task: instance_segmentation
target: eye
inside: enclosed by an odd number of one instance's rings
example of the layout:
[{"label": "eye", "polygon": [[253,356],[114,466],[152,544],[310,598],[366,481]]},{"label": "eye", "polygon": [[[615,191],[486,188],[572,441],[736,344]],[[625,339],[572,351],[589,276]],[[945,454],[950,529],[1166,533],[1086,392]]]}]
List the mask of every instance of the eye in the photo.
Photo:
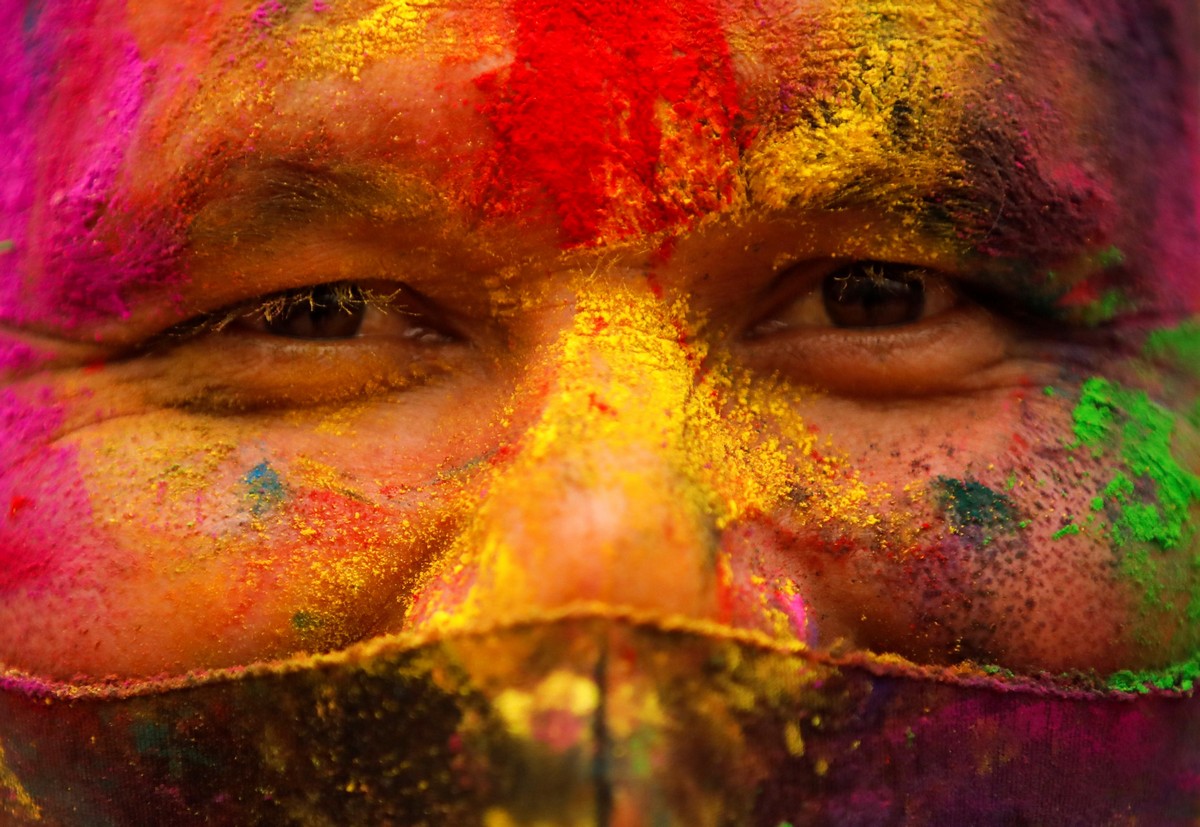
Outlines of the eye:
[{"label": "eye", "polygon": [[755,370],[848,397],[904,398],[1013,384],[1033,368],[1026,363],[1012,358],[1015,330],[1004,315],[970,299],[956,278],[926,267],[883,261],[823,261],[804,262],[785,271],[759,303],[754,322],[747,326],[737,349],[745,363]]},{"label": "eye", "polygon": [[367,312],[367,306],[360,287],[354,284],[323,284],[307,290],[305,295],[284,297],[271,304],[265,305],[261,311],[261,319],[245,321],[247,326],[254,325],[263,332],[297,339],[346,339],[359,335]]},{"label": "eye", "polygon": [[164,333],[141,352],[149,358],[138,362],[162,389],[155,396],[162,404],[218,413],[312,406],[402,391],[473,366],[474,339],[467,339],[438,305],[402,283],[379,280],[329,282],[272,293],[194,319]]},{"label": "eye", "polygon": [[878,261],[854,261],[830,271],[813,273],[814,264],[804,264],[783,276],[766,313],[748,331],[748,337],[759,337],[794,328],[836,328],[855,329],[895,327],[915,324],[953,308],[961,300],[948,279],[919,266]]},{"label": "eye", "polygon": [[424,297],[404,285],[375,282],[332,282],[277,293],[234,308],[208,320],[210,327],[232,333],[247,332],[298,340],[335,342],[363,337],[392,336],[433,344],[461,341],[461,337]]},{"label": "eye", "polygon": [[893,265],[881,265],[857,262],[825,277],[822,283],[822,296],[825,310],[834,324],[840,327],[877,327],[911,323],[921,319],[925,311],[926,298],[923,274],[919,268]]}]

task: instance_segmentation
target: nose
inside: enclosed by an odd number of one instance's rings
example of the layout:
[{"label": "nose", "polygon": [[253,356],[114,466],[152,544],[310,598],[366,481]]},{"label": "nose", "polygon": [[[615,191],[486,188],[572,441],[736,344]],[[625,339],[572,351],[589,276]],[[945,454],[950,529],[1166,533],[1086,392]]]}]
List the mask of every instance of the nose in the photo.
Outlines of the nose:
[{"label": "nose", "polygon": [[704,372],[705,347],[688,336],[682,307],[626,288],[580,292],[570,322],[533,372],[544,379],[545,392],[527,429],[502,451],[483,483],[472,517],[409,607],[406,626],[415,630],[457,628],[538,617],[579,608],[596,608],[704,620],[721,620],[730,570],[719,547],[722,529],[747,509],[767,509],[786,473],[760,445],[750,463],[752,429],[720,410],[721,391]]}]

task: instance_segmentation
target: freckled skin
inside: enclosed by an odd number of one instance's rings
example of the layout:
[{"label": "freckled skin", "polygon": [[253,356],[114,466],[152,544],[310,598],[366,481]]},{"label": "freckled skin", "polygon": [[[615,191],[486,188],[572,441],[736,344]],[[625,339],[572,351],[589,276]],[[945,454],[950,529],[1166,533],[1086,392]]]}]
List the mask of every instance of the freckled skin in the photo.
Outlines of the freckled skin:
[{"label": "freckled skin", "polygon": [[[875,3],[818,3],[807,9],[732,3],[648,9],[675,39],[614,68],[627,84],[581,101],[599,146],[626,149],[581,156],[559,133],[574,111],[561,96],[544,113],[523,107],[543,89],[512,60],[546,47],[538,3],[513,3],[443,17],[438,4],[379,28],[365,2],[332,13],[304,10],[247,26],[248,7],[168,18],[113,6],[88,46],[110,56],[101,87],[125,108],[97,126],[72,114],[75,77],[60,82],[35,121],[42,165],[25,234],[6,262],[5,335],[45,353],[46,366],[10,370],[0,549],[17,573],[0,580],[0,663],[49,677],[171,674],[328,650],[387,632],[441,634],[588,605],[705,620],[803,641],[823,650],[888,652],[926,663],[991,662],[1020,672],[1157,668],[1192,655],[1198,636],[1187,611],[1195,576],[1186,562],[1197,549],[1194,500],[1178,548],[1117,543],[1103,518],[1056,537],[1083,517],[1120,462],[1073,446],[1072,413],[1083,381],[1097,375],[1146,391],[1165,412],[1188,412],[1198,388],[1183,366],[1138,355],[1144,335],[1195,313],[1200,247],[1194,228],[1197,159],[1172,138],[1196,117],[1165,102],[1196,95],[1181,77],[1144,78],[1149,138],[1173,149],[1164,170],[1119,160],[1130,87],[1117,52],[1088,56],[1084,24],[1052,8],[1049,34],[1003,4],[926,5],[906,16]],[[155,337],[194,316],[311,284],[370,280],[407,285],[425,298],[420,313],[393,312],[362,339],[326,343],[274,337],[236,325],[183,340]],[[860,331],[814,324],[796,311],[835,261],[912,263],[985,296],[903,326]],[[973,481],[1011,501],[1011,513],[992,525],[958,523],[938,479]],[[1115,320],[1098,330],[1063,295],[1098,301],[1108,288],[1119,293]],[[1155,600],[1122,563],[1138,550],[1161,560]],[[1200,472],[1194,424],[1178,416],[1175,455],[1184,468]],[[246,477],[267,462],[280,492],[264,503]],[[805,629],[783,611],[785,589],[807,607]],[[637,76],[676,57],[661,89]],[[420,325],[454,332],[450,341],[421,341]],[[786,46],[793,29],[816,43],[811,52]],[[1125,258],[1118,268],[1099,263],[1114,248]],[[53,432],[23,426],[53,416]],[[784,329],[750,335],[772,318]],[[314,190],[338,204],[322,212]],[[994,108],[1011,105],[1017,127]]]}]

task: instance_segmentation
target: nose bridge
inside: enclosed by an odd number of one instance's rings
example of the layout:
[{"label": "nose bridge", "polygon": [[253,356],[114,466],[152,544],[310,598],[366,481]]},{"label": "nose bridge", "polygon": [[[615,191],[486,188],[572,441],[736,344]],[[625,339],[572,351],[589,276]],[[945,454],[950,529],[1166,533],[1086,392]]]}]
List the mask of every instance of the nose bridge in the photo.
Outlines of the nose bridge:
[{"label": "nose bridge", "polygon": [[758,452],[756,473],[745,467],[754,429],[719,410],[720,388],[700,370],[706,355],[704,345],[687,334],[686,308],[632,289],[579,290],[571,323],[531,372],[545,379],[547,391],[532,425],[506,450],[507,459],[493,467],[474,515],[448,555],[454,564],[449,587],[438,586],[410,609],[411,626],[471,624],[481,617],[510,619],[587,604],[701,618],[714,617],[720,603],[722,569],[716,547],[721,529],[747,507],[766,507],[766,500],[779,496],[764,479],[783,485],[784,467],[772,467],[770,450]]}]

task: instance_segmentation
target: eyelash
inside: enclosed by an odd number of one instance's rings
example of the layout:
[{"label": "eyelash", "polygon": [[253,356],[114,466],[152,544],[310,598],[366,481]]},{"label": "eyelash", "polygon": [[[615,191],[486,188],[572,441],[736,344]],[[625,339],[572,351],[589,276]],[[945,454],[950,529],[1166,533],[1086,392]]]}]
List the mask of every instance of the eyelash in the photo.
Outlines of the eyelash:
[{"label": "eyelash", "polygon": [[331,288],[335,291],[333,297],[339,309],[344,310],[359,307],[384,313],[405,312],[405,307],[397,300],[406,292],[400,286],[388,294],[352,281],[317,284],[278,292],[205,314],[172,328],[166,333],[174,338],[188,338],[209,333],[218,333],[235,324],[247,321],[273,321],[301,309],[315,309],[325,304],[316,300],[317,293]]}]

